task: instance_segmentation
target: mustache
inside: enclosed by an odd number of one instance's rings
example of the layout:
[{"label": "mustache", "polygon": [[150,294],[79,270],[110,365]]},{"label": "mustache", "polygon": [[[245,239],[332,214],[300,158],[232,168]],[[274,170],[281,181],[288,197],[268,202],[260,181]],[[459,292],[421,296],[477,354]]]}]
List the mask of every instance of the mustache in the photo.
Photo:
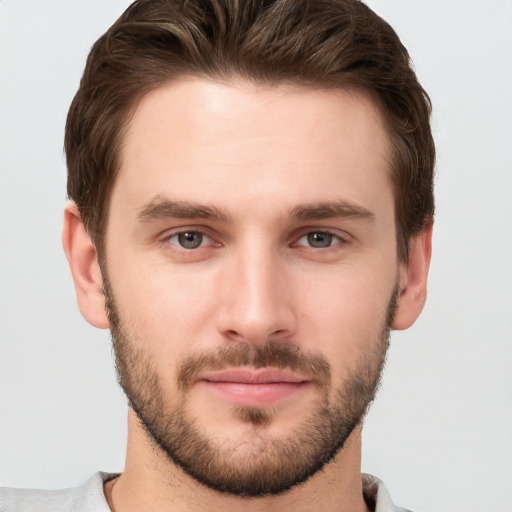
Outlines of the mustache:
[{"label": "mustache", "polygon": [[220,347],[212,352],[202,353],[189,356],[181,363],[177,376],[178,390],[187,391],[202,372],[222,370],[228,368],[244,367],[265,368],[265,367],[291,370],[313,381],[321,387],[329,386],[331,379],[331,368],[326,359],[320,354],[302,352],[298,347],[282,342],[269,341],[263,345],[254,346],[243,343],[231,343]]}]

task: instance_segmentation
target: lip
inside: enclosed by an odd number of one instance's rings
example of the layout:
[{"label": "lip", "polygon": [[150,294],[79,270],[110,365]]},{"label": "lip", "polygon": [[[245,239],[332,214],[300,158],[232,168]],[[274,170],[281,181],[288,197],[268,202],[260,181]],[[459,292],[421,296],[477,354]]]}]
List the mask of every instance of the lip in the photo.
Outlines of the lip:
[{"label": "lip", "polygon": [[235,405],[249,407],[269,407],[292,397],[310,384],[310,380],[287,370],[275,369],[255,369],[239,368],[204,373],[200,375],[197,381],[212,393]]}]

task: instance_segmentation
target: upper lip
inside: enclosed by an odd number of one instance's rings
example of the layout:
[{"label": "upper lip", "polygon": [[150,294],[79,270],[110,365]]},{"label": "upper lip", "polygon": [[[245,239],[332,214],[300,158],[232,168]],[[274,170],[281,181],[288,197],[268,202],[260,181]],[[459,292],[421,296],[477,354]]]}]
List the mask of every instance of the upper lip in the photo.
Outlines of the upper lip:
[{"label": "upper lip", "polygon": [[290,383],[301,383],[311,380],[289,370],[266,368],[255,369],[243,368],[228,369],[201,373],[197,380],[202,380],[212,382],[226,382],[248,384]]}]

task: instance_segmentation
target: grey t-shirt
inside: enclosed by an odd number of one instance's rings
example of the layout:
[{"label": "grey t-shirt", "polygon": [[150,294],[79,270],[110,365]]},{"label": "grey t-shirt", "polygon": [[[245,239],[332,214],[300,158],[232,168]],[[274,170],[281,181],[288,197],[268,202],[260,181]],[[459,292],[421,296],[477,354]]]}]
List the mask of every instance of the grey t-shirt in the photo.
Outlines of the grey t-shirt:
[{"label": "grey t-shirt", "polygon": [[[79,487],[55,491],[28,489],[0,488],[0,512],[110,512],[103,490],[104,482],[117,475],[97,472]],[[377,478],[367,474],[363,474],[363,493],[370,508],[376,512],[411,512],[394,505],[384,484]]]}]

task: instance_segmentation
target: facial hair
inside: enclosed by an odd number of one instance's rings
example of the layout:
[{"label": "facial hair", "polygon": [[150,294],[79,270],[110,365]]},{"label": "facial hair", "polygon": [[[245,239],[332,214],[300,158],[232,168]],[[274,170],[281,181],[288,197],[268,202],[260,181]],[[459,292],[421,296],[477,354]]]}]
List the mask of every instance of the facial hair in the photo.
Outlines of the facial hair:
[{"label": "facial hair", "polygon": [[[393,291],[384,320],[368,345],[367,351],[361,354],[349,375],[338,389],[332,389],[331,367],[321,354],[304,352],[292,344],[270,340],[262,346],[231,342],[211,352],[192,354],[179,364],[176,382],[177,394],[182,398],[170,407],[162,386],[153,358],[141,348],[143,344],[121,319],[108,279],[104,274],[104,292],[115,356],[118,380],[150,441],[161,449],[171,463],[179,467],[193,479],[213,490],[242,497],[254,497],[280,494],[305,481],[332,461],[342,449],[353,430],[361,423],[378,389],[389,341],[390,327],[397,305],[397,288]],[[200,372],[243,366],[257,368],[267,367],[292,370],[310,378],[318,389],[319,399],[305,417],[285,439],[276,439],[265,433],[265,427],[272,425],[276,411],[272,408],[235,407],[232,411],[242,423],[253,426],[252,434],[238,444],[230,446],[210,438],[207,431],[187,408],[187,394]]]}]

